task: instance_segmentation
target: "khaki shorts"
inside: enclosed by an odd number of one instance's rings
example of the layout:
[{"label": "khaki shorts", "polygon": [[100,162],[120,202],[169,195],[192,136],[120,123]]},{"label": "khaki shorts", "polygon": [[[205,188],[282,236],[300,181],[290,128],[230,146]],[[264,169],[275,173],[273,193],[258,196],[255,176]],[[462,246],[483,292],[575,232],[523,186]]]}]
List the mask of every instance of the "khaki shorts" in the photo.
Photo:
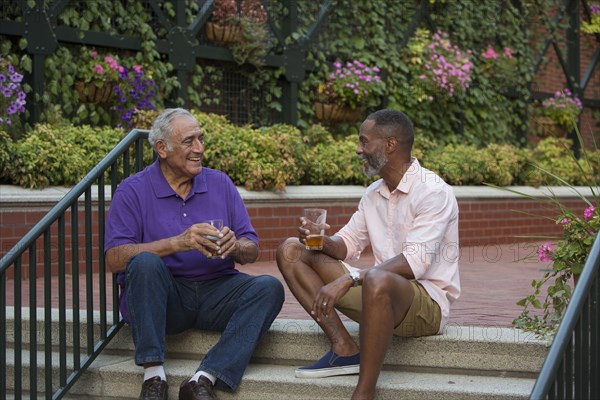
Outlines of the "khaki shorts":
[{"label": "khaki shorts", "polygon": [[[410,280],[414,290],[414,296],[413,301],[404,319],[393,331],[394,335],[405,337],[411,337],[428,336],[437,334],[439,330],[441,322],[441,311],[439,306],[429,295],[424,287],[416,281]],[[336,304],[336,308],[345,315],[351,319],[360,323],[362,311],[362,286],[350,288],[347,294],[342,297]],[[343,267],[347,272],[347,267]]]}]

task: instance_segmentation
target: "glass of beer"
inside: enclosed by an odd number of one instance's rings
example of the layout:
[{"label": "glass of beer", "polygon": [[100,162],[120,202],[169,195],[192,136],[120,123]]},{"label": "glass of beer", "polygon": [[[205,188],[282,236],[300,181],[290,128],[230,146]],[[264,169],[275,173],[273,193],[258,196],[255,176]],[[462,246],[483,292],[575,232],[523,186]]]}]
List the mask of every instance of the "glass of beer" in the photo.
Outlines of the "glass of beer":
[{"label": "glass of beer", "polygon": [[[216,230],[221,231],[224,225],[224,223],[222,219],[213,219],[209,220],[203,222],[207,224],[208,224],[215,228]],[[211,240],[212,241],[216,242],[220,238],[218,236],[206,235],[205,237]],[[214,258],[219,257],[221,256],[217,253],[213,253],[211,257],[207,257],[210,258]]]},{"label": "glass of beer", "polygon": [[326,221],[327,209],[310,208],[308,209],[304,209],[303,216],[306,221],[304,228],[310,231],[309,235],[306,237],[305,244],[307,250],[322,250],[323,246]]}]

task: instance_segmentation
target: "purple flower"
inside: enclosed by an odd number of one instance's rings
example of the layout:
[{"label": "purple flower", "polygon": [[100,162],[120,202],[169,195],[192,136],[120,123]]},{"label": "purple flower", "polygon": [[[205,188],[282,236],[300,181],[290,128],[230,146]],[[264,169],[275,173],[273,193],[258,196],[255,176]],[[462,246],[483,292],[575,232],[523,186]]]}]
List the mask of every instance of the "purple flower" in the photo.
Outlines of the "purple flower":
[{"label": "purple flower", "polygon": [[538,248],[538,256],[540,261],[543,262],[547,262],[552,261],[551,255],[552,253],[551,243],[545,243]]}]

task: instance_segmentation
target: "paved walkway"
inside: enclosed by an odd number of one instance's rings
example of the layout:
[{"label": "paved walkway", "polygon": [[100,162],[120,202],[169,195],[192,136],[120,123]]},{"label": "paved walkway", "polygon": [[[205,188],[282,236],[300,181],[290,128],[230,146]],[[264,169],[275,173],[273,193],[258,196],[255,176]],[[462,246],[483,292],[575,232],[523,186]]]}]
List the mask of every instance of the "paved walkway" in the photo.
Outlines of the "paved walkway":
[{"label": "paved walkway", "polygon": [[[531,283],[532,279],[540,279],[551,264],[537,261],[537,246],[524,243],[503,245],[492,245],[480,247],[462,247],[459,262],[459,267],[461,282],[461,297],[452,305],[450,323],[457,326],[511,327],[514,319],[523,309],[515,303],[532,292]],[[285,284],[286,299],[279,318],[309,319],[309,317],[296,300]],[[240,267],[240,269],[251,274],[267,273],[275,276],[284,281],[274,262],[268,260]],[[370,253],[363,256],[355,266],[360,267],[372,265],[373,257]]]},{"label": "paved walkway", "polygon": [[[542,277],[545,271],[550,267],[550,263],[541,263],[537,261],[536,245],[521,243],[520,244],[492,245],[481,247],[462,247],[459,266],[462,290],[461,296],[451,309],[450,323],[456,326],[511,327],[513,319],[520,314],[522,308],[516,305],[516,302],[531,293],[531,281]],[[286,291],[286,300],[278,318],[309,319],[308,315],[299,304],[284,283]],[[250,274],[270,274],[284,281],[273,260],[268,259],[238,268]],[[6,285],[7,306],[13,305],[14,282],[9,278]],[[79,283],[81,308],[86,309],[86,288],[83,276]],[[365,254],[354,266],[361,267],[372,265],[373,259],[372,254]],[[28,305],[29,296],[28,281],[22,281],[22,306]],[[38,278],[37,287],[38,306],[44,301],[43,286],[43,279]],[[70,276],[67,276],[67,295],[66,304],[71,304]],[[57,289],[52,289],[51,298],[54,308],[58,303]],[[94,278],[94,290],[97,294],[98,279],[97,274]],[[51,288],[59,287],[55,276],[51,284]],[[94,305],[99,305],[96,297]],[[106,281],[110,282],[110,274]]]}]

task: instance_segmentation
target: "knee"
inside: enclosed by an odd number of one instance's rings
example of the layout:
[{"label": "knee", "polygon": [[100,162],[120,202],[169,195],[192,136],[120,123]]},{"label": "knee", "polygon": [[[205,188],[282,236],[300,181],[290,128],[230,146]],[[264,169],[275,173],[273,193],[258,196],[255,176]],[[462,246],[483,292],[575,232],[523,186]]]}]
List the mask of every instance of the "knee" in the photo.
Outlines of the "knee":
[{"label": "knee", "polygon": [[145,276],[151,275],[158,274],[162,273],[166,267],[164,263],[161,258],[157,255],[153,253],[147,252],[142,252],[133,257],[129,262],[127,266],[127,274],[129,278],[142,274]]},{"label": "knee", "polygon": [[279,311],[283,304],[285,297],[283,285],[277,278],[269,275],[256,276],[254,283],[255,287],[255,291],[262,300],[265,308],[266,309]]},{"label": "knee", "polygon": [[363,277],[363,294],[365,294],[374,297],[389,295],[394,288],[394,274],[390,272],[377,269],[372,269],[367,271]]},{"label": "knee", "polygon": [[294,263],[300,260],[302,252],[305,249],[303,244],[301,244],[298,238],[288,238],[282,243],[277,247],[276,253],[276,259],[278,267],[282,272],[291,268]]}]

